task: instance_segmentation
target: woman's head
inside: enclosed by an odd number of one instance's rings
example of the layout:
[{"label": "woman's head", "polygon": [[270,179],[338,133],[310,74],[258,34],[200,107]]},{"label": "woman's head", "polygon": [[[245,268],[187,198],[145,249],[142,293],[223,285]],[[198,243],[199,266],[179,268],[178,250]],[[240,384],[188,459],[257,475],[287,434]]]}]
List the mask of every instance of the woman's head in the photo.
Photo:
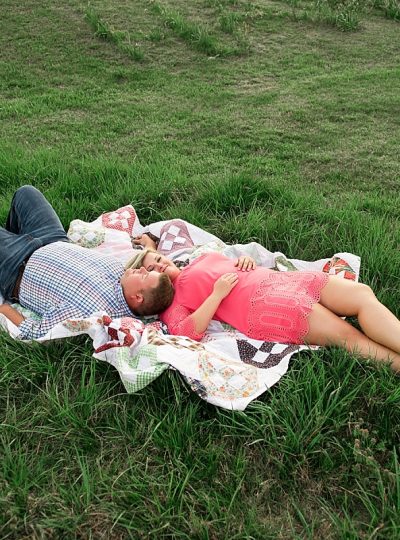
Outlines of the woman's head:
[{"label": "woman's head", "polygon": [[149,272],[154,271],[168,275],[172,281],[179,275],[180,271],[171,260],[152,249],[145,249],[136,255],[126,264],[126,268],[139,268],[144,267]]},{"label": "woman's head", "polygon": [[125,270],[132,268],[133,269],[140,269],[143,265],[143,261],[145,257],[148,252],[152,252],[155,251],[149,248],[145,249],[141,250],[137,253],[127,262],[125,266]]}]

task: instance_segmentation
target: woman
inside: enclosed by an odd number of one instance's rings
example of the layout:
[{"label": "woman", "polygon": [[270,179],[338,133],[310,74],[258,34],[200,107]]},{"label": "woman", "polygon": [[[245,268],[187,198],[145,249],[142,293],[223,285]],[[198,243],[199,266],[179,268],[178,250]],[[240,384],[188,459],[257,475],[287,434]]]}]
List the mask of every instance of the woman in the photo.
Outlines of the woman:
[{"label": "woman", "polygon": [[[340,346],[363,357],[389,362],[395,371],[400,371],[400,320],[378,301],[370,287],[321,272],[278,272],[262,267],[257,267],[252,257],[242,256],[236,262],[222,255],[215,253],[203,255],[181,270],[170,260],[152,249],[145,249],[129,262],[127,267],[144,268],[164,273],[170,277],[175,289],[174,301],[168,309],[160,314],[160,319],[167,324],[171,334],[183,335],[200,341],[212,318],[227,323],[251,338],[265,341],[330,346]],[[357,317],[363,333],[340,318],[352,316]]]}]

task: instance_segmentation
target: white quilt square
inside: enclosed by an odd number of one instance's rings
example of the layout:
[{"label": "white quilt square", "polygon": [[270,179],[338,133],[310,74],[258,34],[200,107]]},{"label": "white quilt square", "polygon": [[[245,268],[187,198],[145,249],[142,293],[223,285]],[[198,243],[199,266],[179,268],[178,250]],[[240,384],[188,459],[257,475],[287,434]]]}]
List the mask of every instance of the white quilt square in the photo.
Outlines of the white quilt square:
[{"label": "white quilt square", "polygon": [[267,353],[259,351],[253,356],[252,361],[259,362],[259,363],[263,363],[265,360],[267,356]]},{"label": "white quilt square", "polygon": [[177,226],[171,225],[168,230],[168,233],[172,234],[173,236],[177,236],[179,234],[180,230]]},{"label": "white quilt square", "polygon": [[246,383],[246,379],[242,376],[238,374],[229,379],[229,385],[233,387],[234,388],[239,389],[243,387]]},{"label": "white quilt square", "polygon": [[152,363],[150,358],[145,356],[142,356],[139,361],[137,369],[146,369],[152,366]]},{"label": "white quilt square", "polygon": [[211,381],[215,386],[220,387],[227,383],[226,382],[224,378],[220,375],[216,373],[214,373],[210,378]]},{"label": "white quilt square", "polygon": [[74,233],[70,235],[69,236],[70,240],[72,240],[74,242],[78,242],[80,240],[81,236],[80,234],[75,232],[76,233]]},{"label": "white quilt square", "polygon": [[167,240],[162,243],[162,249],[167,251],[171,250],[173,246],[173,242],[169,240]]}]

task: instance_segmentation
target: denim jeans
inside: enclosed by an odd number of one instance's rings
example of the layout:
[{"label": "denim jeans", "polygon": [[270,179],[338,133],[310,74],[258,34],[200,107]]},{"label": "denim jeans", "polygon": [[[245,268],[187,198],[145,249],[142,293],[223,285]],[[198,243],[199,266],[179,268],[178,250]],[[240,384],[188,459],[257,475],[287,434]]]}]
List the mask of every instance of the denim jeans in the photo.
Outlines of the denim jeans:
[{"label": "denim jeans", "polygon": [[69,241],[66,233],[55,211],[39,190],[29,185],[19,188],[14,194],[5,228],[0,227],[0,290],[5,300],[15,300],[12,295],[21,265],[29,258],[34,251],[43,246],[56,241]]}]

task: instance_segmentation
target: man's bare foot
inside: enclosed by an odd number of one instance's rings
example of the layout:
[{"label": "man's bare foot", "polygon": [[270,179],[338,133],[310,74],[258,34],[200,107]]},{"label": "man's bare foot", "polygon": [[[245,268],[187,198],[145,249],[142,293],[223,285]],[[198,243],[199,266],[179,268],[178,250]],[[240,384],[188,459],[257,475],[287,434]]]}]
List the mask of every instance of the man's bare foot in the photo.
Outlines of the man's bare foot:
[{"label": "man's bare foot", "polygon": [[150,235],[150,233],[142,233],[144,234],[131,238],[133,247],[138,246],[142,246],[146,248],[157,250],[157,244],[155,240]]}]

